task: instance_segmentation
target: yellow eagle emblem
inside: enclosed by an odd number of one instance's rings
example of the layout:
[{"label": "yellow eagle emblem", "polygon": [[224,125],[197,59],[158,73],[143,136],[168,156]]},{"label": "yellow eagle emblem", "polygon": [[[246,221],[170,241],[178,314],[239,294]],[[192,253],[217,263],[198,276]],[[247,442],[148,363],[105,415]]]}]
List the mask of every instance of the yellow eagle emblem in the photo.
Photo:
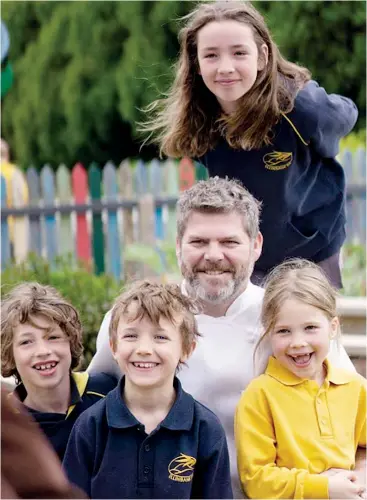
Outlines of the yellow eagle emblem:
[{"label": "yellow eagle emblem", "polygon": [[263,160],[266,168],[270,170],[281,170],[287,168],[291,165],[293,158],[292,152],[282,152],[274,151],[264,155]]},{"label": "yellow eagle emblem", "polygon": [[174,459],[169,463],[168,469],[169,475],[169,479],[180,482],[189,482],[193,479],[194,467],[196,463],[196,458],[180,453],[180,455]]}]

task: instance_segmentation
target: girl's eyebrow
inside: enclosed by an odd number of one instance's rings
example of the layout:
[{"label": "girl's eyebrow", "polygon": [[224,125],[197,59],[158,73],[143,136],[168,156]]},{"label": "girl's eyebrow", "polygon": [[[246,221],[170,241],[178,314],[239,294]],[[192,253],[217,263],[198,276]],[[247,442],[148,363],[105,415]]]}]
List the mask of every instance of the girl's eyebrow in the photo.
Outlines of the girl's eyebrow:
[{"label": "girl's eyebrow", "polygon": [[[249,48],[249,46],[244,44],[235,44],[230,46],[231,49],[236,49],[240,48],[247,49]],[[219,48],[216,46],[211,46],[207,47],[205,47],[203,48],[204,52],[205,50],[209,51],[213,50],[217,50]]]},{"label": "girl's eyebrow", "polygon": [[23,332],[17,337],[20,339],[24,337],[32,336],[33,335],[32,332]]}]

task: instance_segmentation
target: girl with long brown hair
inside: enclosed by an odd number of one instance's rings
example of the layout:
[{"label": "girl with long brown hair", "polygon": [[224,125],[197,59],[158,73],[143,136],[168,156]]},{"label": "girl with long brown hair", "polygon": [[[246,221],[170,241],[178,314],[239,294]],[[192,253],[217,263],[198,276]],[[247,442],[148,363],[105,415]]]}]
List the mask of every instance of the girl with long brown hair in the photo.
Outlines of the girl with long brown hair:
[{"label": "girl with long brown hair", "polygon": [[150,118],[140,129],[150,134],[149,138],[158,142],[161,154],[171,157],[188,156],[204,164],[212,176],[236,178],[258,199],[264,203],[261,227],[265,244],[253,276],[255,282],[261,280],[271,268],[287,257],[304,257],[318,263],[337,287],[341,286],[339,263],[339,252],[345,237],[345,180],[342,167],[335,159],[340,138],[350,132],[357,120],[357,108],[351,100],[337,95],[330,95],[313,80],[308,70],[283,58],[269,31],[261,14],[248,2],[234,0],[199,4],[184,20],[185,24],[180,33],[180,55],[177,63],[175,79],[165,98],[152,103],[147,109]]}]

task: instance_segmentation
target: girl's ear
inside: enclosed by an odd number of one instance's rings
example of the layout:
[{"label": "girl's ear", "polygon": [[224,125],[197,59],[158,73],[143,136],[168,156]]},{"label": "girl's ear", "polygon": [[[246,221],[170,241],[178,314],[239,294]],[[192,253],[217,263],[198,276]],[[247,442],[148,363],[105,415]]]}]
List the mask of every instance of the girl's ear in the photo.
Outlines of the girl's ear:
[{"label": "girl's ear", "polygon": [[337,337],[340,327],[340,325],[338,317],[333,317],[330,323],[330,336],[329,334],[330,339],[333,339]]},{"label": "girl's ear", "polygon": [[260,71],[264,69],[267,65],[268,64],[269,52],[268,47],[266,44],[262,44],[260,48],[259,54],[258,57],[258,71]]}]

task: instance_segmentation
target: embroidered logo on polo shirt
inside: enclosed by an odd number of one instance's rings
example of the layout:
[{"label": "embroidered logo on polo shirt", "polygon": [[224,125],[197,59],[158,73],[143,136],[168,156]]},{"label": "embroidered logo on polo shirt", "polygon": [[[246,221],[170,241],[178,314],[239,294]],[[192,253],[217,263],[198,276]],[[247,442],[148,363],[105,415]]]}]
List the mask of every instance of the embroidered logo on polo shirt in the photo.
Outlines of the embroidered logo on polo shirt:
[{"label": "embroidered logo on polo shirt", "polygon": [[168,469],[169,475],[169,479],[180,482],[188,482],[192,481],[194,469],[196,462],[196,458],[180,453],[180,455],[174,459],[169,463]]},{"label": "embroidered logo on polo shirt", "polygon": [[266,168],[270,170],[281,170],[289,167],[292,162],[293,156],[291,152],[282,152],[274,151],[264,155],[263,160]]}]

